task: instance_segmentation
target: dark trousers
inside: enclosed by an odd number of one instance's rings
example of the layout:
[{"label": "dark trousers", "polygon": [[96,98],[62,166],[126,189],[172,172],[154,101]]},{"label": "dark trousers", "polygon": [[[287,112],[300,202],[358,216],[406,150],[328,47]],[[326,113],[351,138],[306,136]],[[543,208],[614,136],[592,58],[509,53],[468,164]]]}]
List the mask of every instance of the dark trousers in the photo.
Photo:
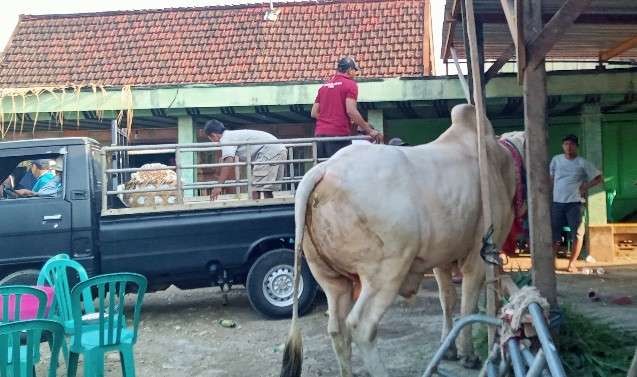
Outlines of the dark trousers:
[{"label": "dark trousers", "polygon": [[573,241],[576,237],[580,242],[583,238],[585,229],[583,220],[584,210],[583,204],[578,202],[566,203],[562,203],[552,202],[551,213],[552,237],[554,243],[555,242],[560,241],[562,229],[567,226],[570,228],[569,240]]},{"label": "dark trousers", "polygon": [[[328,141],[322,142],[320,140],[317,144],[317,153],[319,159],[324,159],[329,158],[341,149],[349,145],[351,145],[351,141],[347,140],[342,141]],[[316,137],[328,137],[330,136],[325,136],[321,135]]]}]

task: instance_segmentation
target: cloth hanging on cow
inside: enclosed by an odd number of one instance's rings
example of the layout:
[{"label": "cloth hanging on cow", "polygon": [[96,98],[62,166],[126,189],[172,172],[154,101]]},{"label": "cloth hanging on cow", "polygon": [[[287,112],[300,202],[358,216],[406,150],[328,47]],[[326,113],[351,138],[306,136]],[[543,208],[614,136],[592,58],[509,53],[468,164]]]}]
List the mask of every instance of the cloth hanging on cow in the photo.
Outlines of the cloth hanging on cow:
[{"label": "cloth hanging on cow", "polygon": [[513,159],[515,168],[515,176],[516,186],[513,201],[514,219],[508,235],[501,249],[506,255],[510,256],[515,254],[517,241],[518,236],[524,232],[524,220],[527,212],[526,203],[526,178],[523,159],[521,153],[516,146],[506,140],[499,140],[500,144],[509,151]]}]

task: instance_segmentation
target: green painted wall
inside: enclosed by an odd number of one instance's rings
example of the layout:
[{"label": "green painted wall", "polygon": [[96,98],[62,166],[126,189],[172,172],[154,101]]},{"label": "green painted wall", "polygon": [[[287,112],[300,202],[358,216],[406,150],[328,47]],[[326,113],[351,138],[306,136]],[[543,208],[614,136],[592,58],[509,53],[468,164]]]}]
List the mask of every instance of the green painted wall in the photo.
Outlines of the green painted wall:
[{"label": "green painted wall", "polygon": [[630,121],[623,121],[604,122],[603,128],[604,170],[605,185],[608,199],[609,217],[609,222],[616,222],[637,211],[637,150],[635,142],[637,138],[637,119]]}]

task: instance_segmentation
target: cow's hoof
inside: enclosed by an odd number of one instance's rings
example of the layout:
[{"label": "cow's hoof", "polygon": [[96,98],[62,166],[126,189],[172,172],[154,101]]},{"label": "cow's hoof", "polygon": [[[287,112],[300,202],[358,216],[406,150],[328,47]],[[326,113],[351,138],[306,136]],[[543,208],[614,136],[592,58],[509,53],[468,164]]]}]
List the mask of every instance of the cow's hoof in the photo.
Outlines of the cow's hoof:
[{"label": "cow's hoof", "polygon": [[455,346],[456,345],[453,345],[444,353],[443,358],[444,360],[451,361],[456,361],[459,359],[458,356],[457,350]]},{"label": "cow's hoof", "polygon": [[475,356],[465,356],[461,357],[461,364],[464,368],[469,369],[478,369],[480,366],[480,361],[479,357],[474,355]]}]

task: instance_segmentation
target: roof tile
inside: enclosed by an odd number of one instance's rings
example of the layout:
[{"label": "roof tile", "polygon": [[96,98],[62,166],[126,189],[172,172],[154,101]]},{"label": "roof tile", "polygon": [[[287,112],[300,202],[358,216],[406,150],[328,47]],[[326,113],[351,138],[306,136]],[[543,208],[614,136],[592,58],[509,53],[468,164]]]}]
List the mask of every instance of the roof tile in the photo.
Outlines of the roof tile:
[{"label": "roof tile", "polygon": [[[332,75],[335,61],[344,54],[355,55],[361,64],[361,77],[422,76],[429,73],[431,64],[423,65],[423,43],[430,38],[423,34],[424,13],[430,8],[421,0],[323,0],[302,3],[278,5],[281,12],[276,22],[262,20],[268,5],[257,4],[237,6],[108,12],[85,14],[22,16],[0,62],[0,87],[24,87],[98,83],[104,85],[120,85],[129,83],[153,85],[199,83],[231,83],[323,80]],[[430,33],[430,25],[424,29]]]}]

